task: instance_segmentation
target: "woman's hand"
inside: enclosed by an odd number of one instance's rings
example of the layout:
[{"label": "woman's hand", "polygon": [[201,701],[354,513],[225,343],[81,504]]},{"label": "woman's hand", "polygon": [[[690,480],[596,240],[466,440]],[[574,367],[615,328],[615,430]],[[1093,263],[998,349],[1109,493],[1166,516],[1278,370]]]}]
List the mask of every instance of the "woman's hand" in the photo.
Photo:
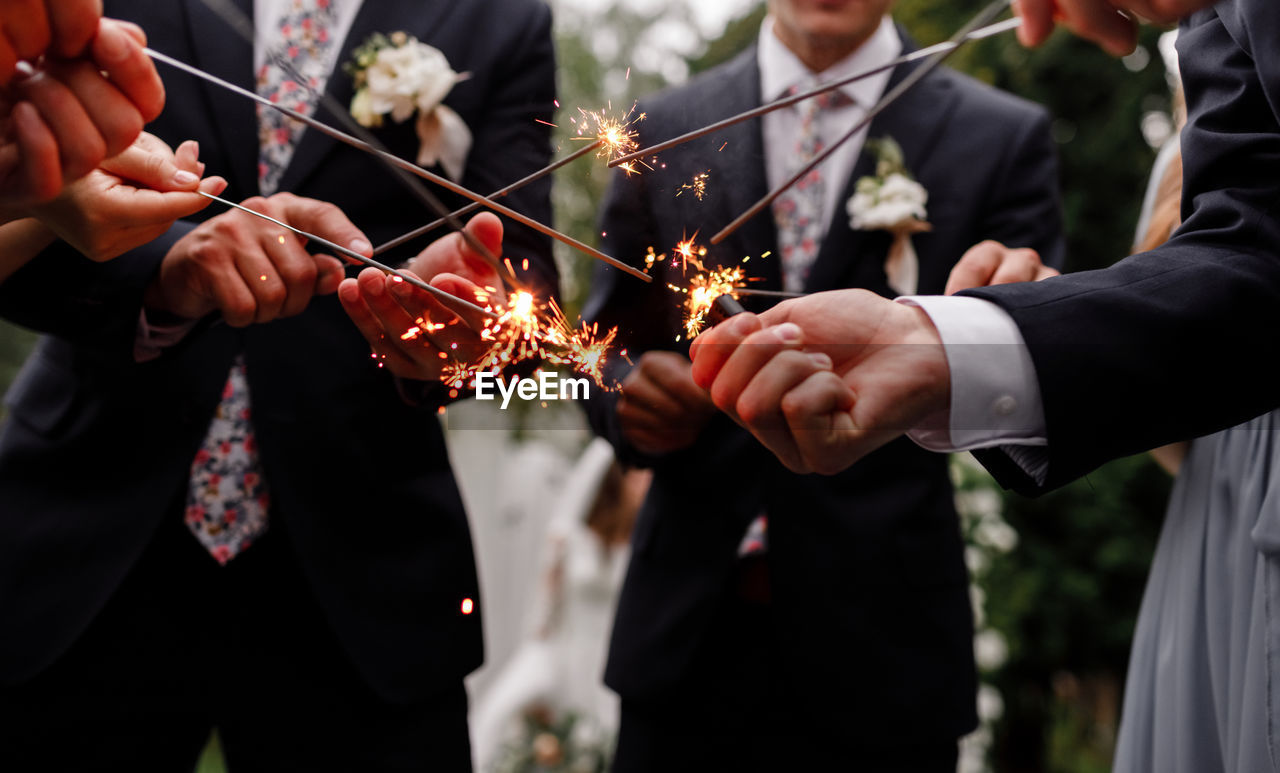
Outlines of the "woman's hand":
[{"label": "woman's hand", "polygon": [[58,236],[92,260],[106,261],[155,239],[167,231],[175,220],[192,215],[212,203],[201,192],[217,195],[226,188],[227,182],[219,177],[201,178],[205,166],[198,161],[199,148],[196,142],[186,142],[174,153],[164,141],[144,132],[134,144],[119,155],[106,161],[84,178],[71,184],[52,202],[32,208],[32,213]]}]

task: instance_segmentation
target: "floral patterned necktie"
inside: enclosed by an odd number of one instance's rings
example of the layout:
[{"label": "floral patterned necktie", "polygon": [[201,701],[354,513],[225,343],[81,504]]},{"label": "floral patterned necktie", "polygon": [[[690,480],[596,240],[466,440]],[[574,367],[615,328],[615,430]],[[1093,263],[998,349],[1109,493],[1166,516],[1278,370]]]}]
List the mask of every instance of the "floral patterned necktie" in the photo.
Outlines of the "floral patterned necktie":
[{"label": "floral patterned necktie", "polygon": [[[191,470],[185,519],[190,529],[215,559],[224,565],[247,547],[267,529],[270,494],[263,474],[251,417],[248,385],[243,358],[237,358],[231,369],[221,399],[201,449],[197,452]],[[257,76],[257,92],[272,101],[308,115],[314,107],[309,94],[323,90],[330,65],[327,57],[332,47],[331,27],[335,17],[333,0],[292,0],[279,25],[279,34]],[[275,110],[258,106],[260,150],[259,157],[259,184],[262,195],[274,194],[305,127]],[[294,70],[307,79],[307,88],[301,87],[278,61],[288,59]]]},{"label": "floral patterned necktie", "polygon": [[[790,292],[802,292],[811,267],[817,256],[827,224],[822,216],[825,184],[820,165],[808,173],[775,200],[772,208],[775,219],[783,276],[783,289]],[[821,111],[849,105],[853,100],[838,90],[832,90],[799,103],[801,122],[796,145],[787,165],[789,177],[813,160],[825,148],[818,130],[818,119]],[[791,87],[789,96],[816,87],[816,81]]]},{"label": "floral patterned necktie", "polygon": [[[330,55],[334,43],[331,32],[336,16],[333,0],[291,0],[289,7],[279,22],[279,34],[269,51],[265,62],[256,75],[257,93],[275,103],[307,115],[313,112],[315,106],[310,94],[322,92],[331,66]],[[268,197],[277,191],[280,180],[288,166],[297,143],[306,127],[278,111],[258,104],[259,136],[259,181],[261,194]],[[295,81],[295,73],[306,79],[306,88]],[[292,70],[279,66],[281,58],[291,63]]]}]

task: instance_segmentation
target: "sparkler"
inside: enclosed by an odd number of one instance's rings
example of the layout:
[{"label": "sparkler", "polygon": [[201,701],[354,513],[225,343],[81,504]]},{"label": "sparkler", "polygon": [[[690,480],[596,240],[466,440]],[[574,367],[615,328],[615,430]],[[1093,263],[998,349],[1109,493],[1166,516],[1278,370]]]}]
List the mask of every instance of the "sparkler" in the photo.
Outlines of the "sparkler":
[{"label": "sparkler", "polygon": [[707,185],[710,173],[707,171],[695,175],[692,179],[690,183],[682,184],[676,195],[677,198],[687,191],[692,193],[700,202],[707,193]]},{"label": "sparkler", "polygon": [[1016,29],[1022,24],[1021,17],[1015,17],[1007,20],[972,30],[959,39],[955,38],[899,57],[889,62],[819,86],[811,90],[786,97],[646,148],[634,151],[611,160],[609,166],[619,166],[708,135],[745,121],[798,103],[802,101],[907,63],[924,59],[939,53],[949,53],[968,41],[982,39]]},{"label": "sparkler", "polygon": [[603,143],[599,155],[608,159],[610,167],[621,166],[628,175],[639,173],[633,163],[614,163],[618,157],[634,151],[639,145],[636,141],[637,133],[632,127],[647,116],[643,113],[634,117],[635,103],[621,119],[611,117],[604,111],[588,111],[578,107],[583,123],[574,122],[578,127],[579,136],[572,139],[587,139],[583,136],[591,123],[596,124],[594,134],[598,141]]},{"label": "sparkler", "polygon": [[218,196],[201,191],[197,191],[200,195],[272,223],[325,248],[368,266],[374,267],[413,285],[433,295],[445,305],[456,310],[460,309],[481,314],[492,318],[497,316],[493,311],[481,307],[433,286],[410,274],[398,270],[314,234],[309,233],[270,216]]},{"label": "sparkler", "polygon": [[842,145],[871,123],[874,118],[930,73],[965,43],[973,31],[992,20],[1010,5],[1011,0],[994,0],[950,39],[955,45],[934,54],[905,78],[891,91],[880,99],[846,134],[823,150],[788,180],[761,199],[711,238],[711,244],[718,244],[739,228],[744,223],[768,207],[782,194],[823,162]]}]

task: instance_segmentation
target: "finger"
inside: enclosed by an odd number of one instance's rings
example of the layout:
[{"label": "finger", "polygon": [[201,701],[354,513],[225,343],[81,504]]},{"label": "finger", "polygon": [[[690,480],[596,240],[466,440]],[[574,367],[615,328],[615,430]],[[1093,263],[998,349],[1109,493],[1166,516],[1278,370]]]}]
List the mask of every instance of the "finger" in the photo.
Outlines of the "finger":
[{"label": "finger", "polygon": [[294,196],[290,194],[280,194],[272,197],[272,201],[283,207],[283,220],[300,229],[316,235],[343,246],[368,257],[372,257],[372,246],[367,238],[347,217],[338,207],[326,202]]},{"label": "finger", "polygon": [[[118,186],[112,189],[113,198],[111,208],[113,220],[123,225],[136,226],[159,225],[163,224],[166,228],[178,219],[187,217],[205,209],[213,201],[204,196],[186,192],[163,192],[147,189],[131,189],[127,186]],[[201,183],[201,189],[216,196],[226,187],[227,181],[219,177],[213,177]]]},{"label": "finger", "polygon": [[691,374],[692,364],[681,355],[671,352],[662,352],[654,351],[646,354],[641,360],[638,368],[642,375],[680,408],[683,415],[699,412],[701,408],[712,408],[709,398],[705,392],[694,383]]},{"label": "finger", "polygon": [[687,411],[684,406],[674,400],[651,380],[634,369],[623,382],[619,404],[637,407],[657,417],[665,428],[670,428],[673,423],[685,419]]},{"label": "finger", "polygon": [[1133,52],[1137,39],[1137,25],[1134,19],[1119,10],[1107,0],[1056,0],[1061,16],[1069,27],[1082,36],[1094,41],[1113,56],[1123,56]]},{"label": "finger", "polygon": [[39,0],[5,0],[2,18],[5,35],[13,47],[19,59],[34,60],[46,53],[52,41],[51,32],[43,2]]},{"label": "finger", "polygon": [[[404,340],[402,337],[414,330],[421,332],[417,320],[425,316],[416,312],[411,314],[392,293],[390,278],[376,269],[370,268],[363,270],[357,278],[361,294],[385,335],[390,339],[397,341]],[[431,344],[432,349],[441,349],[430,335],[424,336]],[[434,350],[430,356],[436,356]]]},{"label": "finger", "polygon": [[319,295],[328,295],[336,292],[339,285],[345,277],[344,264],[337,258],[325,255],[314,255],[313,258],[317,271],[314,294]]},{"label": "finger", "polygon": [[[157,191],[191,191],[199,188],[201,180],[194,172],[180,166],[178,156],[150,147],[150,143],[136,142],[122,153],[103,162],[101,168],[123,179]],[[143,134],[139,139],[149,135]]]},{"label": "finger", "polygon": [[797,451],[804,466],[810,471],[828,475],[839,472],[875,446],[874,441],[855,427],[850,413],[856,404],[856,397],[852,389],[836,374],[828,370],[819,370],[791,389],[782,397],[781,406],[785,420],[795,429],[793,436]]},{"label": "finger", "polygon": [[194,140],[187,140],[179,145],[178,149],[174,153],[175,164],[179,168],[190,172],[198,176],[203,174],[204,166],[199,159],[200,147],[198,142]]},{"label": "finger", "polygon": [[13,111],[13,128],[16,147],[18,151],[17,190],[4,194],[37,202],[45,202],[57,196],[62,186],[63,177],[58,144],[53,132],[44,122],[35,106],[24,102],[17,105]]},{"label": "finger", "polygon": [[657,414],[638,404],[620,399],[617,405],[616,411],[622,429],[628,433],[638,433],[642,432],[656,436],[671,430],[671,424],[668,418]]},{"label": "finger", "polygon": [[424,370],[397,345],[389,340],[382,322],[369,306],[369,293],[365,291],[366,286],[375,293],[381,291],[373,288],[375,283],[382,283],[378,270],[370,268],[361,273],[360,277],[343,279],[338,289],[338,297],[349,317],[370,346],[380,363],[391,368],[393,373],[408,376],[417,375]]},{"label": "finger", "polygon": [[735,348],[709,389],[713,403],[732,416],[736,416],[736,407],[738,398],[758,372],[781,351],[789,349],[800,349],[803,344],[803,332],[794,322],[762,330],[747,337]]},{"label": "finger", "polygon": [[799,429],[813,429],[814,417],[803,415],[796,417],[799,421],[794,426],[783,413],[782,402],[789,391],[819,371],[831,369],[831,359],[821,354],[810,354],[797,350],[781,350],[764,365],[737,398],[734,411],[739,421],[791,469],[805,472],[809,471],[799,452],[794,435]]},{"label": "finger", "polygon": [[1049,278],[1061,275],[1061,272],[1054,268],[1044,265],[1040,265],[1037,271],[1034,281],[1040,281]]},{"label": "finger", "polygon": [[293,317],[305,310],[315,293],[319,274],[317,262],[303,247],[297,238],[291,233],[281,233],[276,228],[265,228],[259,231],[261,249],[269,261],[272,270],[250,275],[245,278],[251,281],[256,277],[263,292],[259,297],[261,305],[257,321],[261,322],[282,317]]},{"label": "finger", "polygon": [[[466,225],[467,232],[495,258],[502,258],[503,227],[501,220],[493,213],[483,212],[474,216]],[[488,260],[468,242],[464,240],[461,252],[465,260],[474,265],[470,266],[482,275],[493,270]]]},{"label": "finger", "polygon": [[142,117],[144,123],[148,123],[158,117],[163,109],[165,98],[164,86],[152,62],[125,26],[113,20],[103,18],[91,48],[94,61],[107,75],[109,79],[132,103]]},{"label": "finger", "polygon": [[130,148],[142,132],[143,124],[142,116],[126,96],[102,76],[92,64],[81,61],[73,63],[59,63],[51,68],[50,72],[68,87],[82,106],[105,142],[105,152],[107,157],[115,156]]},{"label": "finger", "polygon": [[1008,252],[998,268],[989,281],[989,285],[996,285],[1030,281],[1034,280],[1041,265],[1038,253],[1029,249],[1016,249]]},{"label": "finger", "polygon": [[106,156],[106,144],[84,108],[69,88],[58,80],[45,74],[41,74],[22,84],[21,92],[36,107],[45,123],[53,133],[58,146],[59,155],[64,181],[70,181],[82,177],[97,166]]},{"label": "finger", "polygon": [[[445,299],[440,299],[410,285],[393,284],[393,290],[400,292],[410,290],[425,303],[428,297],[431,305],[439,308],[447,314],[453,314],[463,321],[471,330],[480,331],[489,323],[489,317],[473,308],[459,304],[451,304]],[[429,281],[430,285],[452,296],[464,301],[468,301],[473,305],[481,305],[478,297],[490,295],[483,287],[463,277],[445,272],[434,277]],[[411,276],[413,272],[406,271]]]},{"label": "finger", "polygon": [[45,0],[44,5],[48,14],[52,35],[52,46],[55,53],[62,57],[71,58],[81,55],[86,49],[96,33],[102,12],[101,0]]},{"label": "finger", "polygon": [[1036,47],[1045,41],[1054,29],[1054,0],[1015,0],[1013,7],[1014,12],[1022,18],[1022,23],[1017,32],[1018,39],[1025,47]]},{"label": "finger", "polygon": [[705,389],[709,388],[719,372],[738,345],[749,335],[761,329],[762,325],[760,319],[751,313],[739,314],[703,333],[696,338],[691,345],[690,354],[692,362],[692,376],[696,384]]},{"label": "finger", "polygon": [[16,53],[5,36],[0,33],[0,86],[7,86],[14,77],[17,71],[18,58]]},{"label": "finger", "polygon": [[[253,322],[257,309],[256,296],[244,279],[242,271],[225,264],[222,268],[209,273],[209,283],[214,301],[227,324],[233,327],[245,327]],[[247,249],[236,249],[236,256],[252,251]]]},{"label": "finger", "polygon": [[944,295],[950,295],[965,289],[987,286],[991,277],[999,267],[1005,248],[997,242],[985,241],[969,249],[956,264],[949,275],[944,291]]}]

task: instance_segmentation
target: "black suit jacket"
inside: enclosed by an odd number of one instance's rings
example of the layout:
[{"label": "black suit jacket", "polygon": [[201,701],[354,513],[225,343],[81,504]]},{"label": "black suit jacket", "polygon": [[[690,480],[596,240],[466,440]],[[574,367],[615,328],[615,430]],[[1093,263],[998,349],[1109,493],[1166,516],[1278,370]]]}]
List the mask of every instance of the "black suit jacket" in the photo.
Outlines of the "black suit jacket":
[{"label": "black suit jacket", "polygon": [[[463,598],[479,599],[470,536],[437,418],[438,400],[410,406],[388,373],[372,366],[367,345],[333,296],[316,298],[301,316],[238,330],[209,320],[157,360],[139,364],[131,356],[142,291],[172,244],[197,224],[181,221],[163,238],[107,264],[91,264],[62,247],[40,256],[0,288],[0,313],[46,333],[7,396],[12,412],[0,438],[0,680],[17,681],[40,670],[69,646],[111,594],[164,518],[180,518],[192,458],[202,441],[233,358],[244,356],[265,477],[273,494],[271,521],[287,534],[308,581],[342,644],[373,687],[389,699],[406,700],[450,686],[482,661],[480,615],[460,612]],[[463,184],[486,193],[546,165],[550,155],[549,133],[535,119],[549,119],[555,91],[549,9],[536,0],[369,0],[358,14],[339,63],[372,32],[407,31],[443,51],[455,69],[472,73],[446,99],[475,134]],[[280,189],[335,203],[377,244],[435,218],[373,158],[308,130]],[[169,143],[198,139],[209,172],[231,180],[227,197],[237,201],[257,194],[257,122],[254,104],[160,65],[169,96],[166,111],[150,129]],[[252,48],[198,0],[107,3],[106,13],[140,22],[153,47],[252,90]],[[528,259],[541,285],[556,286],[548,241],[508,223],[505,254]],[[549,184],[534,184],[510,196],[510,205],[546,222],[550,217]],[[411,122],[378,131],[396,155],[413,158],[418,147]],[[327,90],[345,106],[352,95],[351,78],[337,69]],[[421,243],[386,259],[393,264],[412,256]]]},{"label": "black suit jacket", "polygon": [[1229,427],[1280,406],[1280,391],[1276,388],[1280,347],[1280,81],[1280,6],[1270,0],[1228,0],[1186,19],[1177,45],[1190,117],[1181,137],[1184,166],[1183,225],[1167,244],[1103,270],[1070,275],[1031,285],[984,289],[973,293],[1003,306],[1017,322],[1032,355],[1043,400],[1048,441],[1046,479],[1039,484],[998,449],[976,454],[1003,484],[1031,494],[1067,483],[1110,459]]},{"label": "black suit jacket", "polygon": [[[953,738],[973,727],[975,682],[967,579],[945,456],[927,453],[906,440],[893,444],[835,477],[791,474],[751,436],[722,415],[712,421],[692,447],[664,458],[647,460],[627,445],[617,425],[616,394],[593,398],[588,408],[593,425],[631,462],[655,466],[654,484],[637,522],[633,554],[613,633],[605,680],[626,699],[677,700],[718,605],[727,602],[739,542],[750,520],[768,511],[773,628],[781,656],[765,667],[824,706],[838,705],[839,722],[872,739],[896,738],[909,727],[916,737]],[[986,237],[1038,249],[1051,264],[1061,261],[1062,248],[1055,159],[1043,110],[950,71],[933,73],[872,123],[870,137],[893,136],[902,146],[908,167],[929,192],[930,233],[915,236],[922,293],[941,292],[951,268],[967,248]],[[649,246],[668,250],[685,234],[709,235],[766,192],[760,123],[752,121],[662,154],[658,170],[615,180],[602,211],[607,252],[636,262]],[[760,104],[759,71],[753,50],[677,89],[642,102],[641,145],[656,142]],[[681,333],[679,298],[665,287],[667,276],[646,286],[610,268],[598,271],[585,316],[618,327],[632,358],[652,348],[688,352]],[[874,173],[874,157],[864,152],[850,178],[808,281],[809,291],[861,286],[891,296],[882,267],[891,241],[888,233],[851,231],[843,206],[859,177]],[[763,213],[709,253],[709,260],[730,265],[751,254],[750,273],[765,277],[762,287],[780,286],[778,260],[758,257],[776,249],[773,219]],[[701,203],[678,189],[709,166],[709,193]],[[889,88],[911,72],[910,64],[893,72]],[[622,380],[625,362],[609,375]]]}]

